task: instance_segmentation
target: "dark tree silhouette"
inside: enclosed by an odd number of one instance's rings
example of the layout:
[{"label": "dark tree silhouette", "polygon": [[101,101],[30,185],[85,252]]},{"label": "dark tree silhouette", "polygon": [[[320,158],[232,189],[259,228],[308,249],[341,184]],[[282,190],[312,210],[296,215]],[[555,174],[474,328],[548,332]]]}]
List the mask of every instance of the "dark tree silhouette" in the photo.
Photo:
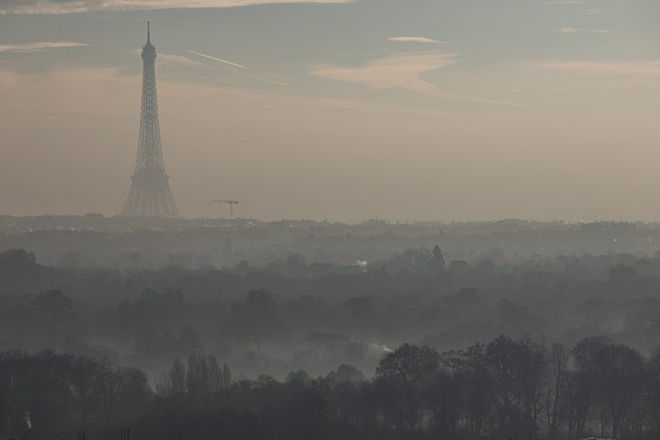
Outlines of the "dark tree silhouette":
[{"label": "dark tree silhouette", "polygon": [[280,330],[280,321],[277,304],[270,293],[263,290],[253,290],[248,293],[246,300],[240,302],[234,303],[231,308],[228,324],[229,331],[237,342],[244,344],[254,344],[260,356],[264,343],[276,337]]},{"label": "dark tree silhouette", "polygon": [[421,347],[414,345],[404,344],[393,352],[386,355],[377,366],[376,375],[390,391],[384,398],[393,400],[392,405],[397,413],[398,424],[411,432],[416,432],[427,388],[432,384],[439,367],[439,356],[437,352],[425,346]]},{"label": "dark tree silhouette", "polygon": [[445,272],[445,262],[444,257],[440,248],[437,244],[432,251],[432,258],[428,262],[428,269],[430,273],[436,274],[440,274]]}]

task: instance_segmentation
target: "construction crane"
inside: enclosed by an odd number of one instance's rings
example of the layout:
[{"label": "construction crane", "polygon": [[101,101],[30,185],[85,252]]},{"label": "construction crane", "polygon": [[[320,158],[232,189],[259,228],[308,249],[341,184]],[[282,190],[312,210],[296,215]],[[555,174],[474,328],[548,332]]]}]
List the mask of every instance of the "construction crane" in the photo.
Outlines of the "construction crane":
[{"label": "construction crane", "polygon": [[239,203],[238,201],[234,200],[223,199],[221,200],[213,200],[212,202],[223,204],[228,204],[230,207],[230,219],[233,220],[233,209],[234,205],[238,205]]}]

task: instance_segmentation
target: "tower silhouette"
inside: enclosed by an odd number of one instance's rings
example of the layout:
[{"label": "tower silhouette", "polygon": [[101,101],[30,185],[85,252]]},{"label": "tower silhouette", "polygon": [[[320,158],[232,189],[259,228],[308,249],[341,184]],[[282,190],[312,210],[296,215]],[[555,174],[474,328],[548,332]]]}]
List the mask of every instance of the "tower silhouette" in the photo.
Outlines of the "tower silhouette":
[{"label": "tower silhouette", "polygon": [[136,164],[131,186],[121,215],[133,217],[176,217],[180,215],[169,185],[169,177],[165,171],[161,142],[158,112],[155,68],[156,48],[151,44],[149,23],[147,23],[147,42],[142,48],[143,74],[140,130]]}]

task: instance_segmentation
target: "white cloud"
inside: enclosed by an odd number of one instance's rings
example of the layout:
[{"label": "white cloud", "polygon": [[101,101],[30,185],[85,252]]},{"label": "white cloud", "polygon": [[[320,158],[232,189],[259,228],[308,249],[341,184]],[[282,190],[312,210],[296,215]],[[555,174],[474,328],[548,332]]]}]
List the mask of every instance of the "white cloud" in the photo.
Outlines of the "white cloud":
[{"label": "white cloud", "polygon": [[559,62],[537,63],[530,67],[535,70],[553,71],[557,72],[584,75],[660,75],[660,61],[647,61],[643,62]]},{"label": "white cloud", "polygon": [[102,10],[140,10],[163,9],[185,9],[238,7],[255,5],[270,4],[319,3],[328,3],[339,4],[350,3],[354,0],[0,0],[0,15],[17,14],[58,14],[81,13]]},{"label": "white cloud", "polygon": [[0,44],[0,52],[16,52],[20,53],[33,52],[41,52],[49,49],[58,48],[67,48],[88,46],[88,44],[78,42],[60,41],[58,42],[39,42],[16,44]]},{"label": "white cloud", "polygon": [[610,32],[609,30],[601,29],[576,28],[569,27],[563,27],[555,30],[557,32],[565,34],[587,33],[592,34],[609,34]]},{"label": "white cloud", "polygon": [[435,44],[447,44],[447,42],[423,37],[391,37],[387,39],[392,42],[409,43]]},{"label": "white cloud", "polygon": [[442,91],[436,85],[421,79],[423,74],[449,67],[458,63],[457,54],[418,54],[392,55],[386,58],[374,61],[359,67],[343,67],[329,66],[318,68],[310,73],[315,76],[350,83],[364,85],[374,90],[381,90],[399,88],[447,99],[466,101],[476,103],[525,108],[539,108],[534,106],[512,102],[503,101]]},{"label": "white cloud", "polygon": [[372,62],[360,67],[338,67],[330,66],[319,68],[311,72],[312,75],[324,78],[365,85],[370,88],[377,90],[393,88],[401,88],[419,92],[432,92],[438,90],[435,85],[420,79],[422,74],[451,66],[457,63],[456,54],[414,54],[410,55],[395,55]]}]

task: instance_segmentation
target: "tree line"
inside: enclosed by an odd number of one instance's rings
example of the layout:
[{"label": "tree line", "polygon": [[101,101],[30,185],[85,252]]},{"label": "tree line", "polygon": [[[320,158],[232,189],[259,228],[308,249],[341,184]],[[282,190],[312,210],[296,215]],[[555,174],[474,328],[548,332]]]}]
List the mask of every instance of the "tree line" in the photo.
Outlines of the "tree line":
[{"label": "tree line", "polygon": [[86,433],[87,438],[114,439],[122,427],[130,427],[133,438],[161,440],[184,438],[289,439],[533,439],[561,440],[598,436],[629,440],[654,439],[660,434],[660,352],[647,358],[633,348],[601,337],[584,339],[570,347],[525,336],[518,338],[501,335],[487,343],[477,343],[463,350],[439,352],[427,346],[406,343],[383,356],[370,379],[352,365],[344,364],[324,376],[312,377],[303,370],[291,372],[281,381],[267,374],[248,379],[241,375],[233,377],[229,367],[208,354],[193,354],[185,358],[176,358],[167,372],[150,383],[144,371],[114,367],[106,361],[50,352],[31,354],[13,351],[0,353],[0,430],[7,437],[70,438],[77,433]]}]

